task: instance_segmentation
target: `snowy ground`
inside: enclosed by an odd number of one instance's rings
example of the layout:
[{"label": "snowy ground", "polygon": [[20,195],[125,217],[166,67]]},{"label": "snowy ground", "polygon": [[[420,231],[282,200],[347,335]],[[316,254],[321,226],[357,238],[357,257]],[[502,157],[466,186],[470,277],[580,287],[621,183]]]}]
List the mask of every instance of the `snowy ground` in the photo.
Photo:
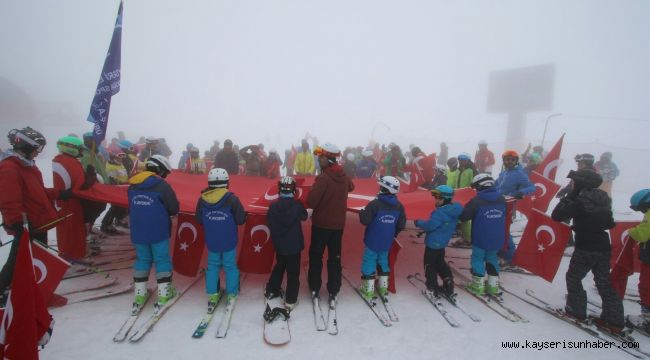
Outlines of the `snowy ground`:
[{"label": "snowy ground", "polygon": [[[396,359],[456,358],[545,359],[551,357],[558,359],[624,359],[632,357],[617,349],[595,349],[587,350],[565,349],[523,350],[502,349],[501,341],[578,341],[595,339],[580,330],[556,319],[509,295],[505,296],[510,306],[528,318],[530,323],[510,323],[462,291],[458,291],[461,300],[469,310],[482,318],[482,322],[475,323],[454,308],[449,310],[461,324],[460,328],[452,329],[432,307],[406,279],[406,275],[422,271],[421,261],[423,246],[413,237],[414,231],[405,231],[398,237],[403,247],[397,269],[397,294],[393,296],[393,305],[401,320],[389,328],[383,327],[349,285],[344,282],[339,298],[338,315],[339,333],[336,337],[315,330],[304,270],[301,276],[301,295],[290,321],[292,341],[284,347],[271,347],[262,339],[263,286],[267,279],[267,275],[248,275],[243,284],[228,336],[218,340],[214,336],[221,314],[223,303],[203,339],[192,339],[191,335],[207,307],[203,280],[192,287],[140,343],[113,343],[112,338],[128,314],[132,298],[132,293],[50,309],[57,322],[52,342],[41,352],[41,359],[156,359],[209,358],[248,359],[252,358],[283,359],[308,356],[313,359]],[[564,276],[570,258],[565,257],[554,283],[550,284],[534,276],[502,273],[503,286],[522,294],[529,287],[554,304],[563,304],[565,291]],[[344,271],[358,283],[360,258],[355,255],[358,244],[345,243],[343,257]],[[468,267],[468,261],[456,257],[468,257],[470,250],[451,248],[446,253],[460,267]],[[584,282],[590,297],[600,302],[589,276]],[[636,303],[624,301],[626,313],[637,314],[640,308]],[[127,282],[132,275],[128,269],[112,272]],[[644,349],[650,349],[650,339],[634,334]],[[628,292],[636,292],[636,275],[630,278]],[[513,226],[523,228],[524,220]],[[179,284],[186,280],[177,275]],[[147,307],[144,316],[152,310]],[[302,259],[306,263],[306,251]]]}]

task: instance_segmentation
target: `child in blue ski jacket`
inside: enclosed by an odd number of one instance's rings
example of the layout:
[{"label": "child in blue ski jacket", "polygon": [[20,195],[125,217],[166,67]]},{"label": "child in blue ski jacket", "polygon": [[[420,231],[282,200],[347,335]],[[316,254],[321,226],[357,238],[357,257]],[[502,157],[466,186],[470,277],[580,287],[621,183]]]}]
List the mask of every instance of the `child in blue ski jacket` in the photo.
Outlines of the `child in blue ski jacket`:
[{"label": "child in blue ski jacket", "polygon": [[[424,263],[427,291],[433,296],[438,297],[441,292],[446,296],[453,296],[454,291],[453,282],[453,277],[449,266],[445,260],[445,250],[458,222],[458,218],[463,211],[463,207],[458,202],[452,202],[454,194],[454,190],[450,187],[446,185],[441,185],[430,191],[435,199],[436,209],[431,214],[429,220],[417,220],[414,222],[415,226],[421,229],[426,233],[425,242]],[[444,285],[439,286],[437,279],[439,275]]]},{"label": "child in blue ski jacket", "polygon": [[376,199],[372,200],[359,214],[361,224],[366,226],[364,237],[365,250],[363,255],[361,268],[362,276],[361,294],[368,299],[374,298],[375,288],[376,268],[380,268],[378,280],[378,293],[383,297],[387,295],[388,289],[388,278],[390,271],[388,261],[388,253],[396,236],[405,228],[406,220],[404,207],[398,200],[396,195],[399,191],[400,185],[398,178],[390,176],[385,176],[378,179],[380,191]]},{"label": "child in blue ski jacket", "polygon": [[241,202],[233,193],[228,191],[229,179],[227,171],[221,168],[213,168],[208,175],[208,188],[203,190],[197,203],[195,216],[198,222],[203,225],[205,234],[205,243],[208,249],[208,255],[206,275],[206,292],[208,296],[208,306],[209,310],[217,305],[222,293],[219,284],[219,273],[222,266],[225,272],[226,290],[229,304],[234,303],[239,292],[239,272],[236,262],[237,226],[245,223],[245,213]]},{"label": "child in blue ski jacket", "polygon": [[158,285],[158,295],[157,308],[164,306],[170,299],[176,296],[176,291],[172,283],[172,265],[169,253],[169,242],[171,227],[171,217],[177,214],[179,210],[179,204],[174,191],[164,179],[171,171],[171,166],[166,158],[161,155],[153,155],[145,164],[146,170],[133,176],[129,180],[130,185],[128,190],[130,233],[132,242],[136,252],[136,260],[134,264],[134,285],[135,293],[134,308],[143,306],[147,298],[147,291],[146,286],[151,268],[154,263],[156,267],[156,277]]},{"label": "child in blue ski jacket", "polygon": [[301,256],[301,252],[304,248],[304,239],[301,222],[307,220],[308,214],[302,203],[294,198],[296,190],[296,182],[294,178],[285,175],[278,183],[279,191],[279,200],[271,204],[267,213],[267,218],[272,240],[276,253],[276,263],[266,286],[265,298],[272,299],[280,295],[283,276],[286,271],[287,276],[285,302],[285,309],[291,311],[295,306],[298,297]]},{"label": "child in blue ski jacket", "polygon": [[[460,221],[472,220],[472,247],[471,264],[472,280],[467,289],[478,295],[495,294],[499,292],[498,278],[499,270],[499,265],[496,252],[503,246],[505,239],[506,213],[506,204],[504,196],[497,191],[494,180],[489,174],[478,174],[473,178],[472,187],[477,190],[477,195],[467,203],[459,218]],[[487,288],[485,284],[485,273],[487,269],[488,279]]]}]

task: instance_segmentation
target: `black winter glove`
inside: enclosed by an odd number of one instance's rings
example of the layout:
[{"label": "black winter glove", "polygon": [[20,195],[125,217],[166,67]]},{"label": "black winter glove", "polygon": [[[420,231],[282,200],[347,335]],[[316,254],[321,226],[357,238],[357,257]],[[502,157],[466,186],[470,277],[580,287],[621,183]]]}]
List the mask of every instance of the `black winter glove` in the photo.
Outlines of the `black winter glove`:
[{"label": "black winter glove", "polygon": [[83,186],[82,184],[82,189],[87,189],[91,187],[97,180],[97,174],[95,168],[91,165],[87,165],[85,172],[85,178]]},{"label": "black winter glove", "polygon": [[514,198],[519,200],[523,199],[524,194],[521,192],[517,192],[514,194]]},{"label": "black winter glove", "polygon": [[61,190],[57,199],[60,200],[67,200],[73,197],[72,188],[68,189]]}]

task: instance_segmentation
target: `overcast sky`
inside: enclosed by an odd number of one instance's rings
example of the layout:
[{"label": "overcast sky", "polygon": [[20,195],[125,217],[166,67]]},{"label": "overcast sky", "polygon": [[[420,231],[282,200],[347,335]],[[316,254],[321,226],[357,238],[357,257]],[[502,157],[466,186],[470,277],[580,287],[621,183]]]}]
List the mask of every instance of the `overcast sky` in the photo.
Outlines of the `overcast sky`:
[{"label": "overcast sky", "polygon": [[[462,151],[474,152],[478,139],[486,139],[497,154],[503,150],[508,113],[487,113],[488,79],[496,71],[542,65],[555,67],[550,108],[521,115],[527,120],[522,144],[541,141],[546,116],[563,113],[550,121],[546,139],[547,149],[566,130],[570,146],[565,157],[571,159],[573,152],[614,150],[615,161],[647,153],[650,124],[650,0],[572,1],[560,0],[462,1],[409,0],[399,1],[373,0],[339,1],[261,0],[213,1],[126,0],[124,6],[121,92],[113,98],[108,133],[112,137],[119,129],[135,140],[140,135],[166,137],[177,153],[190,141],[204,150],[213,141],[228,137],[241,144],[264,142],[281,150],[299,142],[306,132],[340,145],[365,145],[373,133],[380,142],[394,141],[403,146],[414,142],[428,152],[437,151],[440,141],[450,142],[453,155]],[[68,132],[83,133],[92,127],[85,121],[113,29],[119,0],[2,1],[0,16],[0,107],[2,134],[12,127],[36,124],[45,128],[52,141]],[[30,111],[16,111],[16,104],[25,102]],[[650,163],[646,157],[640,159],[646,169]]]}]

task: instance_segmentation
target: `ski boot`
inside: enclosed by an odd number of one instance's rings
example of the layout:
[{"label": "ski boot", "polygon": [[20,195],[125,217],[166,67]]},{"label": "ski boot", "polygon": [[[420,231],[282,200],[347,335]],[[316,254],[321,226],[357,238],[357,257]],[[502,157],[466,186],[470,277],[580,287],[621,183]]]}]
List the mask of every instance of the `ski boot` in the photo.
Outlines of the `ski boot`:
[{"label": "ski boot", "polygon": [[643,304],[641,304],[641,315],[627,315],[626,322],[629,326],[644,332],[647,334],[650,334],[650,307]]},{"label": "ski boot", "polygon": [[375,295],[375,276],[373,275],[362,275],[362,284],[360,288],[359,289],[361,296],[365,298],[368,301],[372,301]]},{"label": "ski boot", "polygon": [[294,303],[289,303],[285,302],[284,306],[287,311],[290,312],[294,309],[297,303],[298,302]]},{"label": "ski boot", "polygon": [[501,294],[499,286],[499,279],[498,275],[496,276],[492,275],[488,275],[487,279],[487,283],[485,287],[486,293],[489,295],[498,296]]},{"label": "ski boot", "polygon": [[334,308],[336,306],[337,300],[337,295],[335,294],[331,294],[330,292],[328,300],[328,305],[329,303],[330,308]]},{"label": "ski boot", "polygon": [[211,313],[215,310],[223,293],[222,291],[218,291],[218,292],[212,294],[208,294],[208,312]]},{"label": "ski boot", "polygon": [[478,296],[484,296],[485,294],[485,277],[483,276],[472,275],[472,280],[467,286],[467,290]]},{"label": "ski boot", "polygon": [[238,295],[236,294],[228,294],[226,300],[227,298],[227,304],[231,304],[235,302],[236,302]]},{"label": "ski boot", "polygon": [[442,292],[444,296],[451,300],[454,299],[456,295],[454,291],[454,287],[453,278],[449,277],[445,277],[447,278],[443,278]]},{"label": "ski boot", "polygon": [[377,291],[378,293],[382,298],[387,296],[388,294],[388,278],[389,278],[388,274],[384,275],[383,274],[378,277],[378,284]]},{"label": "ski boot", "polygon": [[158,299],[157,303],[158,307],[163,307],[172,299],[177,295],[176,290],[170,279],[170,281],[158,283]]}]

